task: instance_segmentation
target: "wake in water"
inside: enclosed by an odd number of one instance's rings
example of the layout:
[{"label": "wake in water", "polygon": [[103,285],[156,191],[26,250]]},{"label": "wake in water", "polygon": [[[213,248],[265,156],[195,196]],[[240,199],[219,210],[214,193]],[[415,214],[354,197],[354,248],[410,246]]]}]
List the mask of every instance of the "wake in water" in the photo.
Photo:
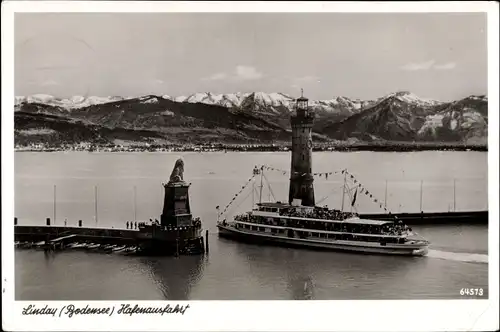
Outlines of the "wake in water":
[{"label": "wake in water", "polygon": [[428,257],[436,258],[440,259],[456,261],[464,262],[481,263],[488,263],[488,255],[484,254],[467,253],[463,253],[451,252],[437,250],[429,249],[427,256]]}]

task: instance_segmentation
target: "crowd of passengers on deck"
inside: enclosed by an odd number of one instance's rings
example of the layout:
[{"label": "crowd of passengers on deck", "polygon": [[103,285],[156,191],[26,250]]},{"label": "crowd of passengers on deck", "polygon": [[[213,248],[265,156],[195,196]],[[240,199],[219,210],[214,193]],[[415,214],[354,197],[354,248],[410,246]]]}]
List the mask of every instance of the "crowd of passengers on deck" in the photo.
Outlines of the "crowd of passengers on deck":
[{"label": "crowd of passengers on deck", "polygon": [[237,221],[248,222],[266,225],[286,227],[296,228],[311,229],[324,231],[339,232],[365,234],[398,235],[396,236],[408,235],[412,230],[400,221],[395,224],[390,223],[382,225],[352,224],[339,222],[335,223],[325,222],[294,219],[284,219],[257,216],[246,214],[244,215],[239,215],[234,218]]},{"label": "crowd of passengers on deck", "polygon": [[315,208],[311,210],[298,210],[294,208],[290,208],[292,209],[284,210],[280,211],[280,215],[292,217],[310,218],[315,219],[338,220],[342,220],[354,217],[358,216],[356,213],[348,212],[343,212],[339,210],[331,210],[327,208]]},{"label": "crowd of passengers on deck", "polygon": [[386,235],[397,235],[402,236],[400,235],[408,234],[412,232],[412,230],[409,226],[405,224],[400,220],[396,223],[391,224],[387,224],[383,226],[381,234]]}]

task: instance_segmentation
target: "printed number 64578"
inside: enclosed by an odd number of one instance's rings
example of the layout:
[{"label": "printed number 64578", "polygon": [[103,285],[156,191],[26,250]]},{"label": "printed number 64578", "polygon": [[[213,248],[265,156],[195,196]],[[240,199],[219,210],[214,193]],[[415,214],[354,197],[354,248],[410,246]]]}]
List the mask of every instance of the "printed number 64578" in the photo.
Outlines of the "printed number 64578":
[{"label": "printed number 64578", "polygon": [[460,291],[460,295],[465,296],[483,296],[483,292],[484,293],[482,288],[462,288]]}]

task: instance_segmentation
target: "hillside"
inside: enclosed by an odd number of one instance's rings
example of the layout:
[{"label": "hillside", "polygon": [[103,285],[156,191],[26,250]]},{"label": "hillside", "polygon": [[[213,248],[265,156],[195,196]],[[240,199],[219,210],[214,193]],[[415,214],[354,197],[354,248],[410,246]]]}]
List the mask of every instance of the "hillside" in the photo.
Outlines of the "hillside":
[{"label": "hillside", "polygon": [[[67,99],[60,99],[47,95],[37,95],[25,97],[16,97],[15,115],[16,143],[22,145],[40,141],[55,142],[77,142],[86,140],[112,143],[117,140],[140,141],[154,141],[164,143],[264,143],[281,142],[286,143],[290,141],[290,128],[289,119],[294,107],[294,99],[284,94],[255,92],[219,95],[208,93],[200,93],[185,97],[156,96],[151,95],[134,98],[130,97],[74,97]],[[330,100],[311,100],[309,104],[316,117],[314,129],[314,142],[327,142],[332,140],[350,142],[435,142],[487,144],[488,107],[487,96],[472,96],[453,102],[441,102],[422,99],[409,92],[401,91],[373,100],[364,101],[335,96]]]},{"label": "hillside", "polygon": [[402,93],[389,96],[360,112],[340,121],[327,123],[322,129],[322,133],[334,139],[345,140],[353,138],[363,141],[375,141],[379,140],[396,141],[468,142],[487,142],[487,98],[483,96],[471,96],[461,100],[449,103],[422,102],[419,100],[406,98],[408,93]]},{"label": "hillside", "polygon": [[[284,141],[289,140],[290,134],[283,128],[251,114],[240,112],[232,112],[228,109],[220,106],[199,104],[180,103],[154,96],[145,97],[116,101],[67,110],[57,106],[48,105],[44,106],[38,103],[21,103],[15,115],[16,121],[16,130],[35,129],[47,128],[55,131],[54,135],[45,134],[45,138],[53,136],[65,139],[67,131],[77,131],[83,137],[95,140],[95,136],[89,136],[89,131],[110,133],[110,130],[125,130],[127,140],[143,140],[142,135],[144,130],[155,134],[147,135],[155,138],[178,143],[191,143],[216,142],[221,141],[235,143],[253,142]],[[114,140],[114,135],[102,135],[103,139],[110,141]],[[28,120],[33,121],[32,125]]]},{"label": "hillside", "polygon": [[107,128],[89,123],[60,116],[39,113],[19,112],[15,113],[15,126],[14,137],[16,144],[23,146],[31,144],[46,144],[50,146],[56,146],[62,144],[78,144],[82,142],[86,142],[98,144],[105,144],[117,140],[141,142],[151,142],[164,138],[156,132],[144,130],[132,130],[121,128]]}]

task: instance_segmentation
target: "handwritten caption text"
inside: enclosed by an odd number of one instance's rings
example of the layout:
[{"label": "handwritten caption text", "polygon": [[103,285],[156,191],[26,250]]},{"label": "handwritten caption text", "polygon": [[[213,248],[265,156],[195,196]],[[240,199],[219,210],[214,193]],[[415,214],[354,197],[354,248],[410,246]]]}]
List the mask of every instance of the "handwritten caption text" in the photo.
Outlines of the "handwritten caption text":
[{"label": "handwritten caption text", "polygon": [[189,304],[185,305],[178,305],[172,306],[168,304],[164,306],[159,306],[155,307],[149,306],[140,306],[136,304],[133,306],[129,304],[122,304],[118,306],[112,306],[92,307],[88,305],[84,306],[76,306],[72,304],[66,305],[59,308],[46,305],[43,307],[39,307],[31,304],[23,308],[22,315],[50,315],[54,317],[66,317],[71,318],[82,315],[105,315],[109,316],[118,315],[126,315],[131,316],[139,314],[154,314],[163,316],[165,314],[184,314],[190,306]]}]

